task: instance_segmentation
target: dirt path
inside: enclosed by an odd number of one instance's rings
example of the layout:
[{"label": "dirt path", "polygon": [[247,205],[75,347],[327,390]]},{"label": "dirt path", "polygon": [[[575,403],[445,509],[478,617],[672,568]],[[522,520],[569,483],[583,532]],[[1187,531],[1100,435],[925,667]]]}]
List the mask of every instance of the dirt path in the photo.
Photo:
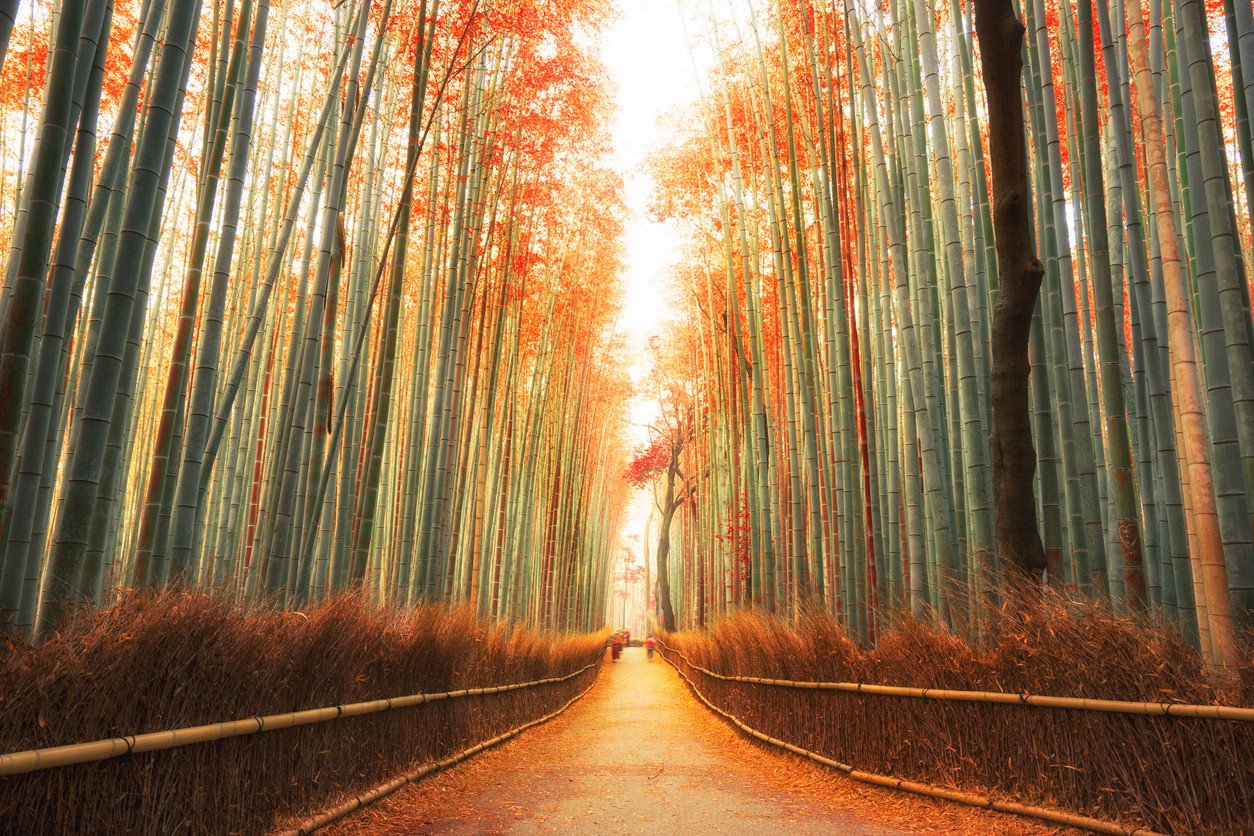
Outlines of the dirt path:
[{"label": "dirt path", "polygon": [[793,756],[764,749],[748,741],[697,703],[672,669],[659,658],[647,663],[643,649],[630,649],[618,664],[608,664],[594,688],[559,718],[463,765],[411,786],[355,815],[335,829],[335,833],[424,833],[737,834],[871,834],[885,836],[907,833],[1048,834],[1021,820],[860,785]]}]

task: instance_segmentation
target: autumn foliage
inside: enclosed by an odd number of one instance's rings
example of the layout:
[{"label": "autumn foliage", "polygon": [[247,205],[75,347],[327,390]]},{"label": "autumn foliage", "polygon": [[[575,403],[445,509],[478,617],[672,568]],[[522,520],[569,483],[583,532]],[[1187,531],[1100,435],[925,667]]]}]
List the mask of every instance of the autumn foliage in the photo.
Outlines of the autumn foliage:
[{"label": "autumn foliage", "polygon": [[657,437],[637,446],[623,477],[630,484],[638,488],[650,485],[655,477],[667,468],[671,457],[671,444],[667,438]]}]

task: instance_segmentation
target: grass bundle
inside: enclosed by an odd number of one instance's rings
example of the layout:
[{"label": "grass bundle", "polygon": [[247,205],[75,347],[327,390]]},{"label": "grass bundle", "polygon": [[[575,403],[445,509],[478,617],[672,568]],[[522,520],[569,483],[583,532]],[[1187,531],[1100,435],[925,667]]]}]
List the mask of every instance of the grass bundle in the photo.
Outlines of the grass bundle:
[{"label": "grass bundle", "polygon": [[[174,594],[129,597],[107,611],[83,611],[44,645],[11,645],[0,661],[0,750],[8,752],[401,695],[522,682],[569,673],[596,660],[603,649],[603,636],[549,636],[516,628],[478,624],[469,608],[426,607],[404,613],[384,613],[353,597],[338,598],[302,613],[238,609],[209,595]],[[138,829],[148,832],[262,832],[291,817],[309,814],[418,764],[441,758],[554,710],[584,689],[596,674],[595,668],[566,682],[500,694],[437,702],[406,709],[0,779],[0,833],[97,832]]]},{"label": "grass bundle", "polygon": [[[671,655],[712,702],[754,729],[866,771],[1173,832],[1251,832],[1254,824],[1254,724],[1225,720],[1143,716],[1029,706],[930,700],[721,681],[703,674]],[[1170,630],[1114,612],[1104,605],[1048,595],[1024,607],[1007,608],[984,625],[985,642],[977,646],[925,621],[904,619],[870,651],[851,641],[834,618],[820,612],[790,622],[751,612],[729,615],[704,632],[684,632],[665,637],[668,644],[701,666],[721,674],[805,681],[835,681],[1137,701],[1254,704],[1254,662],[1247,653],[1236,683],[1221,689],[1211,679],[1197,654]]]}]

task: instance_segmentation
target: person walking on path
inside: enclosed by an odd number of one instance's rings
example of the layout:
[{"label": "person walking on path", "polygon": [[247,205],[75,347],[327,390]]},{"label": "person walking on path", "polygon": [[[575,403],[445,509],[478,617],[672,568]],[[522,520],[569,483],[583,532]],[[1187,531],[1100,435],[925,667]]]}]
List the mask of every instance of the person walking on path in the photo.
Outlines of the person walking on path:
[{"label": "person walking on path", "polygon": [[655,646],[655,642],[654,638],[650,636],[645,640],[645,645],[647,656],[647,660],[651,662],[654,654]]}]

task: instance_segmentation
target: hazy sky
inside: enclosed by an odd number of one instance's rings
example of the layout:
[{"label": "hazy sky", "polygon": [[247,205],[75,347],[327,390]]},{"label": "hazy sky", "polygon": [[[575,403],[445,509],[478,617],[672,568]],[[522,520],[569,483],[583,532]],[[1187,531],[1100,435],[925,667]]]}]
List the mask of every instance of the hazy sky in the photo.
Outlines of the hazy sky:
[{"label": "hazy sky", "polygon": [[[649,151],[666,143],[676,109],[695,98],[697,84],[679,12],[679,0],[620,0],[621,17],[608,31],[603,42],[603,57],[612,81],[617,87],[617,110],[612,129],[614,140],[614,164],[625,181],[628,217],[625,229],[626,286],[625,307],[618,326],[629,336],[627,362],[637,380],[644,369],[644,357],[648,338],[662,332],[674,312],[670,299],[670,273],[678,255],[679,237],[669,225],[648,221],[647,208],[653,184],[645,163]],[[632,406],[630,438],[633,444],[645,440],[645,426],[654,416],[657,404],[641,399]],[[653,498],[643,490],[632,506],[623,537],[642,534]]]},{"label": "hazy sky", "polygon": [[614,140],[614,163],[624,179],[629,213],[625,238],[627,279],[626,304],[620,325],[631,337],[633,356],[642,352],[648,337],[659,332],[670,315],[668,275],[678,246],[678,238],[669,226],[648,221],[646,211],[653,183],[645,163],[650,151],[666,142],[670,119],[665,118],[691,97],[695,86],[678,10],[678,0],[621,0],[621,16],[603,41],[603,57],[617,92],[617,110],[612,129]]}]

